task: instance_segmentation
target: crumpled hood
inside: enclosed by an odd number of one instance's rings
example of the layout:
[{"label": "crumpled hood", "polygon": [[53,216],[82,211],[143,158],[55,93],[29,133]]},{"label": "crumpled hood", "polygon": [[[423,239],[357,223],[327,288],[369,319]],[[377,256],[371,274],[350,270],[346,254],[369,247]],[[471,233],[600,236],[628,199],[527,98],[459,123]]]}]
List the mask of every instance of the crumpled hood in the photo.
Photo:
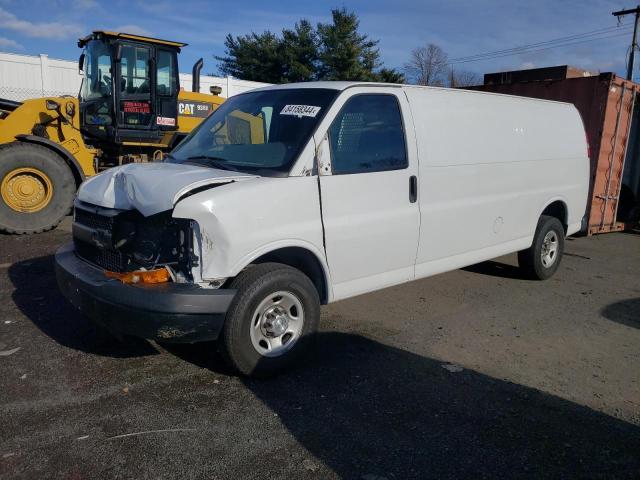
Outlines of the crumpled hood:
[{"label": "crumpled hood", "polygon": [[107,208],[126,209],[135,209],[146,216],[172,209],[179,198],[191,190],[203,186],[255,178],[254,175],[212,168],[170,163],[159,162],[155,163],[135,163],[109,169],[91,178],[83,183],[78,192],[78,200]]}]

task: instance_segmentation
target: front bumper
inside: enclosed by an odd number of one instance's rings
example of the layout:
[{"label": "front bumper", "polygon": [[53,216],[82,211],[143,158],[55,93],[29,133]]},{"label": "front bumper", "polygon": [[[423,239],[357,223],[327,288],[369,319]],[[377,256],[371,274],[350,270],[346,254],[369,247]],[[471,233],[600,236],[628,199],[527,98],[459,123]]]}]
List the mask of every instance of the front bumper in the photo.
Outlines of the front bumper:
[{"label": "front bumper", "polygon": [[226,312],[237,291],[226,289],[204,289],[192,284],[169,283],[157,284],[128,285],[117,280],[106,277],[103,270],[88,263],[76,256],[72,242],[60,248],[55,255],[55,267],[58,286],[63,295],[75,306],[91,319],[117,334],[128,335],[155,340],[180,343],[191,343],[216,339],[221,331]]}]

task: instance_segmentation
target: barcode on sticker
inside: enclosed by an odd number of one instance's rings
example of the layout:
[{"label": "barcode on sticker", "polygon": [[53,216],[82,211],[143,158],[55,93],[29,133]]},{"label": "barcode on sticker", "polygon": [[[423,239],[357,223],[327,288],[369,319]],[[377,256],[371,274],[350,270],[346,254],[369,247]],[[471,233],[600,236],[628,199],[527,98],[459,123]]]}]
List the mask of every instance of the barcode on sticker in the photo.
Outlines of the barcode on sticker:
[{"label": "barcode on sticker", "polygon": [[284,115],[292,115],[300,117],[306,116],[307,117],[315,117],[322,108],[317,106],[301,105],[286,105],[279,114]]}]

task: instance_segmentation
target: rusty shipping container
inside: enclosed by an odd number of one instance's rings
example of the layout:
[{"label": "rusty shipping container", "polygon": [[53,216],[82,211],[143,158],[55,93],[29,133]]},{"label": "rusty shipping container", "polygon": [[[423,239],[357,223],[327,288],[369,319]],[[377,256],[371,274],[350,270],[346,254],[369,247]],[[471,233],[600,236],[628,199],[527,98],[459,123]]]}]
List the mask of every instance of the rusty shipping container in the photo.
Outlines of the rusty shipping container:
[{"label": "rusty shipping container", "polygon": [[[527,75],[522,71],[520,75],[489,74],[485,75],[485,85],[469,88],[476,90],[573,103],[579,111],[584,122],[590,148],[591,176],[590,194],[585,218],[584,233],[593,234],[615,231],[636,227],[640,210],[640,146],[638,125],[639,109],[634,109],[640,85],[624,79],[612,73],[570,78],[550,78],[539,80],[539,71],[527,82]],[[548,71],[556,74],[562,70]],[[518,81],[510,82],[515,77]],[[500,83],[502,77],[506,82]]]}]

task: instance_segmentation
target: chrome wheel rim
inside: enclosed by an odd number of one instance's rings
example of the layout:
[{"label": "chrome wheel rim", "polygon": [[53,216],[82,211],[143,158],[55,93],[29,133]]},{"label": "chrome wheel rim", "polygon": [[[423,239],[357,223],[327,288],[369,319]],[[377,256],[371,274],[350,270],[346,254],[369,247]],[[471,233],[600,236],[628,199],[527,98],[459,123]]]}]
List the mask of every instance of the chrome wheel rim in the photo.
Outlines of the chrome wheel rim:
[{"label": "chrome wheel rim", "polygon": [[268,357],[278,357],[292,348],[301,336],[304,325],[304,310],[301,302],[295,294],[287,291],[277,291],[264,298],[255,310],[251,318],[250,334],[253,347],[260,355]]},{"label": "chrome wheel rim", "polygon": [[552,230],[548,232],[545,236],[543,240],[541,252],[541,261],[544,267],[547,268],[551,267],[556,261],[559,247],[559,243],[558,236],[556,232]]}]

